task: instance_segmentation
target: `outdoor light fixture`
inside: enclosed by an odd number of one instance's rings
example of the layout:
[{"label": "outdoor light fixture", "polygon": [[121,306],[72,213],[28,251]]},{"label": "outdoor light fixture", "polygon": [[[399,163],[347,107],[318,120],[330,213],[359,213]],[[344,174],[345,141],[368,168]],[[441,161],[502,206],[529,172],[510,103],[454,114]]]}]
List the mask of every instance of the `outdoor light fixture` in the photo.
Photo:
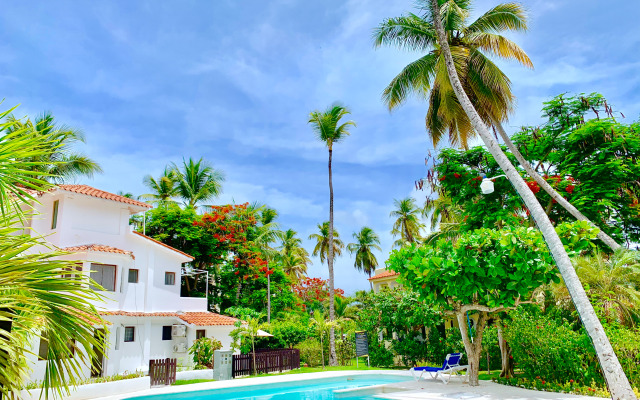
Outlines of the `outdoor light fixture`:
[{"label": "outdoor light fixture", "polygon": [[494,185],[493,180],[500,177],[507,177],[504,175],[500,175],[492,178],[488,178],[485,176],[481,184],[480,183],[480,187],[482,194],[489,194],[494,192]]}]

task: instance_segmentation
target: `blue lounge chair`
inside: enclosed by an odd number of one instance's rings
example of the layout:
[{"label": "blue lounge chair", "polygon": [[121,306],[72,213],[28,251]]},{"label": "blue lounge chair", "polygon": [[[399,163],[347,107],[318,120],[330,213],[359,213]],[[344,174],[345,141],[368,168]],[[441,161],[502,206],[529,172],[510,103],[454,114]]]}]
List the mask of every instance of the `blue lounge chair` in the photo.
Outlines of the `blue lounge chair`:
[{"label": "blue lounge chair", "polygon": [[[452,353],[447,355],[443,363],[442,367],[433,367],[427,366],[411,368],[411,372],[415,380],[420,380],[425,372],[429,373],[430,377],[434,379],[440,378],[446,385],[448,383],[452,375],[459,375],[459,372],[467,369],[468,365],[458,365],[462,356],[462,353]],[[448,379],[445,379],[444,373],[448,375]],[[417,377],[417,372],[421,373]]]}]

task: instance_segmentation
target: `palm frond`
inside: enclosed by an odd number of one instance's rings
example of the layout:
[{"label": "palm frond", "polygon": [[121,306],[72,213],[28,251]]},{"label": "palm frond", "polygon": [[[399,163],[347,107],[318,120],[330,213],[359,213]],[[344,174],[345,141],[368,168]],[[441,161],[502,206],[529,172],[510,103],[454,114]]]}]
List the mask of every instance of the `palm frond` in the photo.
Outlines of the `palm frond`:
[{"label": "palm frond", "polygon": [[502,3],[491,9],[474,21],[466,30],[466,34],[481,33],[498,33],[509,30],[514,31],[525,31],[528,29],[526,12],[522,5],[517,3]]}]

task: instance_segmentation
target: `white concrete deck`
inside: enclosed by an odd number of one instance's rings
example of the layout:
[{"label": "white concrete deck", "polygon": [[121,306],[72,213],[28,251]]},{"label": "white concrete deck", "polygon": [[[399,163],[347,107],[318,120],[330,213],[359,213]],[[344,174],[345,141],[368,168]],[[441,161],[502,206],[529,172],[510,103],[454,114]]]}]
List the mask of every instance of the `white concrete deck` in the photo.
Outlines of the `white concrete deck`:
[{"label": "white concrete deck", "polygon": [[[384,390],[378,390],[375,396],[381,399],[404,400],[549,400],[554,399],[593,400],[593,397],[530,390],[497,384],[489,381],[480,381],[480,385],[473,388],[454,377],[448,385],[443,384],[441,380],[424,379],[420,381],[409,381],[384,385]],[[132,397],[215,389],[229,388],[285,382],[302,381],[313,379],[328,378],[352,375],[379,374],[410,375],[409,371],[370,370],[372,371],[339,371],[298,374],[238,379],[226,381],[210,382],[179,386],[171,386],[135,392],[126,395],[103,397],[97,397],[93,400],[122,400]],[[366,396],[372,393],[361,393]]]}]

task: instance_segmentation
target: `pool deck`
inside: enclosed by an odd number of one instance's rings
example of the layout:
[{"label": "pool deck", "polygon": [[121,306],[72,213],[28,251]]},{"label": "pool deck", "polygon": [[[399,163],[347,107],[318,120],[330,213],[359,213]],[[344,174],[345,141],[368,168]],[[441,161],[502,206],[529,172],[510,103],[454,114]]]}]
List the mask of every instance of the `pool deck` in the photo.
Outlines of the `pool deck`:
[{"label": "pool deck", "polygon": [[[381,399],[402,400],[539,400],[556,399],[593,400],[593,397],[530,390],[502,385],[488,381],[480,381],[480,386],[472,387],[458,379],[453,377],[448,385],[439,380],[426,379],[388,384],[379,387],[375,395]],[[370,375],[389,374],[410,376],[409,371],[396,371],[372,370],[370,371],[339,371],[284,375],[277,375],[265,377],[249,378],[175,386],[162,387],[135,392],[124,395],[94,398],[94,400],[122,400],[133,397],[216,389],[287,382],[302,381],[312,379],[329,378],[353,375]],[[338,394],[336,398],[350,399]],[[363,392],[362,395],[368,395],[372,394]],[[354,396],[358,390],[353,391]]]}]

